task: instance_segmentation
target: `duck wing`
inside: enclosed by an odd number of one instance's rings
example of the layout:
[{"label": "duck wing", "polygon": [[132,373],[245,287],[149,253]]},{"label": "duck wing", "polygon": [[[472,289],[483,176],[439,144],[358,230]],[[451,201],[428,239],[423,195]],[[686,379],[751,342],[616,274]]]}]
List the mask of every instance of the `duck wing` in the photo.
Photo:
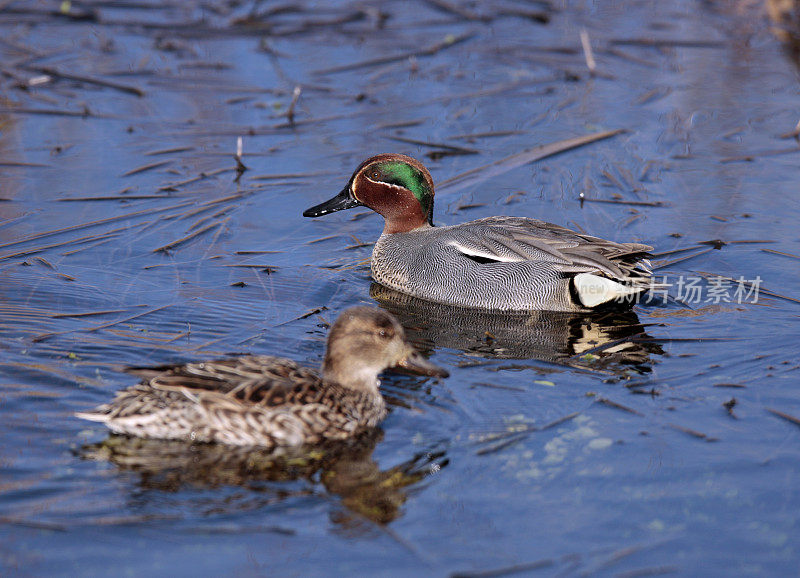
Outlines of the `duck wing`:
[{"label": "duck wing", "polygon": [[[248,356],[207,362],[146,368],[130,368],[129,372],[143,377],[143,382],[119,392],[113,400],[90,411],[76,413],[79,418],[105,423],[114,432],[146,437],[200,441],[268,447],[314,443],[325,438],[344,439],[350,436],[360,424],[345,411],[337,411],[334,398],[340,394],[333,383],[324,385],[316,372],[302,367],[288,359],[265,356]],[[357,395],[346,402],[353,402],[356,410],[368,404]]]},{"label": "duck wing", "polygon": [[564,273],[600,272],[613,279],[627,280],[632,277],[649,276],[649,269],[646,259],[652,247],[637,243],[619,243],[579,233],[558,225],[538,220],[519,217],[489,217],[453,227],[450,244],[465,255],[487,261],[506,262],[541,261],[551,263]]},{"label": "duck wing", "polygon": [[315,371],[301,366],[289,359],[269,356],[245,356],[241,357],[180,365],[172,365],[150,368],[129,368],[127,371],[143,378],[143,384],[159,391],[178,391],[189,397],[225,396],[230,402],[273,407],[291,404],[305,404],[319,402],[324,392],[319,375]]}]

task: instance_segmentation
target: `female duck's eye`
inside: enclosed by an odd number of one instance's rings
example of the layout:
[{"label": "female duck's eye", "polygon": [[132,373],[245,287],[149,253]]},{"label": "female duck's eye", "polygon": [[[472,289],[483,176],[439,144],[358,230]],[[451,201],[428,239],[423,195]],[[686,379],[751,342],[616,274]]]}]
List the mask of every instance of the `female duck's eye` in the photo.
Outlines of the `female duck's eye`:
[{"label": "female duck's eye", "polygon": [[380,330],[379,330],[378,334],[380,337],[385,339],[390,337],[388,330],[382,329]]}]

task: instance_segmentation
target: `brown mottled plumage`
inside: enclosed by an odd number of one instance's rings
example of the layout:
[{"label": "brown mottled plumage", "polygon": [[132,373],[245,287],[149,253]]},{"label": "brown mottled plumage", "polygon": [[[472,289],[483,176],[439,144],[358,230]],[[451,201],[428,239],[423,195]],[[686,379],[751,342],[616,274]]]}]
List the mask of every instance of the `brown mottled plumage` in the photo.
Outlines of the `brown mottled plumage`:
[{"label": "brown mottled plumage", "polygon": [[288,359],[266,356],[252,356],[198,363],[130,370],[144,378],[142,382],[119,393],[113,401],[88,412],[77,413],[77,417],[105,423],[113,432],[148,438],[175,439],[267,447],[313,444],[325,440],[340,440],[377,425],[386,414],[384,399],[378,389],[378,374],[387,368],[400,366],[424,375],[446,376],[447,372],[423,359],[405,339],[402,326],[392,315],[380,309],[368,307],[354,307],[343,312],[330,331],[322,376]]}]

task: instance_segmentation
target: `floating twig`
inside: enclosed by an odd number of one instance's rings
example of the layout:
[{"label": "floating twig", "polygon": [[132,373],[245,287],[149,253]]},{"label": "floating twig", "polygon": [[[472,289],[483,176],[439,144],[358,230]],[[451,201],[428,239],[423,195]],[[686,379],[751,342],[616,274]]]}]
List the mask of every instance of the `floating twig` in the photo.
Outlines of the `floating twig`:
[{"label": "floating twig", "polygon": [[[723,243],[732,245],[737,244],[764,244],[775,243],[775,240],[767,239],[766,240],[760,239],[747,239],[743,240],[732,240]],[[700,242],[700,244],[709,244],[719,242],[717,241],[706,241],[704,242]]]},{"label": "floating twig", "polygon": [[588,31],[583,27],[580,32],[580,38],[582,46],[587,67],[592,75],[594,74],[596,69],[596,63],[592,49]]},{"label": "floating twig", "polygon": [[726,42],[720,41],[696,40],[668,39],[642,38],[633,38],[629,39],[612,39],[608,42],[612,45],[625,46],[639,46],[659,48],[670,47],[699,48],[722,48],[726,46]]},{"label": "floating twig", "polygon": [[577,417],[582,412],[574,412],[564,416],[546,424],[540,428],[539,427],[540,431],[544,431],[555,427],[573,419]]},{"label": "floating twig", "polygon": [[434,148],[444,149],[462,154],[479,154],[479,150],[455,145],[450,145],[443,143],[439,143],[396,136],[385,136],[384,138],[400,142],[417,145]]},{"label": "floating twig", "polygon": [[537,426],[532,424],[524,424],[515,427],[513,431],[504,432],[492,435],[486,438],[483,442],[498,442],[476,451],[476,455],[485,455],[499,451],[508,447],[520,441],[526,437],[531,433],[544,431],[558,426],[580,415],[580,412],[574,412],[541,426]]},{"label": "floating twig", "polygon": [[209,220],[218,219],[226,213],[231,210],[231,207],[224,207],[216,212],[210,215],[208,215],[199,219],[187,229],[187,233],[192,231],[200,227]]},{"label": "floating twig", "polygon": [[321,306],[311,310],[306,313],[301,315],[293,320],[295,321],[305,319],[313,315],[316,315],[324,311],[328,311],[328,308],[325,306]]},{"label": "floating twig", "polygon": [[800,259],[800,255],[792,254],[793,253],[784,252],[772,249],[761,249],[761,251],[780,255],[796,259]]},{"label": "floating twig", "polygon": [[521,432],[515,432],[510,436],[497,443],[491,445],[480,449],[475,452],[475,455],[480,456],[484,456],[489,454],[498,452],[511,446],[525,439],[530,431],[537,431],[533,429],[529,429]]},{"label": "floating twig", "polygon": [[622,191],[624,191],[626,188],[616,177],[607,170],[602,170],[601,175],[607,179],[613,186]]},{"label": "floating twig", "polygon": [[492,578],[507,575],[528,572],[553,566],[555,564],[555,560],[547,558],[540,560],[508,566],[477,571],[468,571],[454,572],[449,575],[450,578]]},{"label": "floating twig", "polygon": [[494,389],[498,389],[512,391],[523,392],[528,391],[524,388],[505,385],[495,384],[483,382],[477,382],[472,384],[472,387],[485,387]]},{"label": "floating twig", "polygon": [[375,130],[395,129],[400,128],[406,128],[418,126],[423,124],[427,119],[418,119],[416,120],[403,121],[386,123],[375,126]]},{"label": "floating twig", "polygon": [[202,172],[198,175],[178,182],[159,187],[158,191],[175,191],[179,187],[199,181],[217,175],[235,170],[235,169],[225,167],[206,172]]},{"label": "floating twig", "polygon": [[486,180],[505,173],[518,167],[576,148],[601,140],[607,139],[622,133],[626,129],[617,129],[609,131],[604,131],[531,148],[509,156],[489,164],[477,167],[443,181],[438,186],[437,193],[450,194],[478,184]]},{"label": "floating twig", "polygon": [[670,206],[670,203],[659,201],[635,201],[608,199],[592,198],[588,198],[581,196],[579,199],[581,203],[585,202],[602,203],[620,205],[635,206],[658,207],[666,207]]},{"label": "floating twig", "polygon": [[68,73],[49,66],[24,66],[25,69],[39,72],[57,78],[79,82],[113,89],[140,97],[146,96],[144,91],[136,87],[122,84],[93,77]]},{"label": "floating twig", "polygon": [[719,163],[747,162],[751,162],[758,158],[762,158],[782,155],[796,153],[800,152],[800,147],[796,146],[782,149],[771,149],[744,155],[727,157],[720,159]]},{"label": "floating twig", "polygon": [[693,437],[704,440],[708,442],[714,442],[719,441],[718,438],[708,436],[708,435],[693,429],[681,426],[674,424],[666,424],[671,428],[676,430],[687,434]]},{"label": "floating twig", "polygon": [[115,117],[105,115],[98,115],[93,113],[86,107],[80,111],[75,111],[55,109],[43,109],[20,107],[22,108],[0,107],[0,114],[26,114],[33,115],[56,116],[72,117],[87,118],[87,117],[105,119],[111,119]]},{"label": "floating twig", "polygon": [[[542,24],[546,24],[550,22],[551,18],[551,13],[543,11],[531,10],[520,8],[515,8],[508,6],[510,7],[501,8],[496,14],[497,17],[504,16],[524,18]],[[541,2],[539,3],[545,5],[549,8],[553,8],[549,2]]]},{"label": "floating twig", "polygon": [[224,226],[230,219],[230,216],[228,218],[209,224],[181,238],[153,250],[153,252],[167,252],[167,251],[185,243],[199,236],[208,231],[220,226]]},{"label": "floating twig", "polygon": [[650,258],[657,258],[689,251],[702,249],[701,245],[692,245],[694,246],[678,248],[671,250],[660,252],[655,253],[651,253]]},{"label": "floating twig", "polygon": [[412,57],[418,57],[432,56],[445,49],[467,41],[475,37],[477,35],[471,32],[455,36],[448,36],[442,41],[436,43],[428,47],[412,51],[405,52],[391,56],[380,57],[338,66],[322,70],[313,71],[314,74],[325,75],[349,71],[388,64],[405,60]]},{"label": "floating twig", "polygon": [[492,19],[487,16],[479,15],[465,7],[460,6],[456,3],[449,2],[445,0],[427,0],[427,3],[433,7],[443,12],[460,17],[462,19],[475,22],[476,21],[488,22]]},{"label": "floating twig", "polygon": [[673,89],[670,87],[657,87],[646,92],[635,99],[633,103],[636,105],[642,105],[662,99],[671,94]]},{"label": "floating twig", "polygon": [[195,150],[195,147],[191,146],[181,146],[151,151],[144,153],[145,156],[157,156],[165,154],[171,154],[183,152],[187,152]]},{"label": "floating twig", "polygon": [[497,131],[491,131],[453,135],[447,138],[455,140],[463,140],[472,141],[476,139],[485,138],[500,137],[524,134],[524,131],[514,130],[499,130]]},{"label": "floating twig", "polygon": [[[0,248],[4,248],[47,237],[64,233],[92,227],[140,216],[164,212],[184,207],[193,204],[193,201],[186,201],[169,207],[153,208],[142,210],[97,220],[89,222],[35,234],[24,238],[2,244],[0,244]],[[0,259],[7,258],[7,256],[0,256]]]},{"label": "floating twig", "polygon": [[85,312],[73,313],[55,313],[50,315],[50,317],[55,319],[62,318],[74,318],[94,316],[101,316],[110,314],[125,313],[128,311],[124,309],[118,309],[116,310],[106,310]]},{"label": "floating twig", "polygon": [[250,177],[250,180],[255,181],[262,181],[298,179],[332,175],[337,174],[337,173],[330,171],[317,171],[319,172],[296,173],[285,173],[271,174],[255,175]]},{"label": "floating twig", "polygon": [[292,99],[288,108],[286,112],[286,116],[288,120],[289,124],[294,125],[295,117],[295,112],[296,106],[302,91],[301,87],[299,85],[294,87]]},{"label": "floating twig", "polygon": [[107,196],[81,197],[68,197],[55,199],[56,202],[81,202],[104,201],[122,201],[135,200],[158,199],[163,199],[170,198],[165,195],[132,195],[128,196],[118,195],[111,195]]},{"label": "floating twig", "polygon": [[42,334],[35,336],[32,340],[35,342],[40,342],[54,336],[62,335],[77,332],[93,332],[108,328],[122,323],[126,323],[142,317],[162,310],[172,305],[168,304],[162,306],[150,309],[147,311],[116,321],[87,328]]},{"label": "floating twig", "polygon": [[130,176],[151,170],[164,166],[171,163],[171,159],[148,164],[125,172],[120,176],[125,177]]},{"label": "floating twig", "polygon": [[26,168],[46,168],[51,166],[51,165],[39,163],[7,161],[0,161],[0,167],[4,167],[11,168],[15,167]]},{"label": "floating twig", "polygon": [[22,257],[42,252],[51,249],[76,244],[89,243],[95,241],[115,237],[118,235],[112,234],[106,234],[101,236],[93,235],[89,235],[78,238],[51,244],[45,245],[0,256],[0,260]]},{"label": "floating twig", "polygon": [[712,246],[711,248],[705,249],[684,257],[680,257],[670,261],[655,263],[652,270],[658,270],[668,266],[694,258],[707,253],[715,249]]},{"label": "floating twig", "polygon": [[70,530],[65,526],[60,524],[15,518],[4,516],[0,516],[0,523],[5,524],[39,530],[62,532],[67,532]]},{"label": "floating twig", "polygon": [[798,121],[798,122],[794,129],[791,131],[787,133],[780,135],[780,138],[785,139],[789,138],[793,138],[797,139],[800,135],[800,121]]},{"label": "floating twig", "polygon": [[276,272],[278,268],[275,266],[259,264],[227,264],[222,267],[238,268],[257,269],[265,273],[270,274]]},{"label": "floating twig", "polygon": [[678,574],[680,570],[679,566],[669,565],[662,566],[638,568],[615,574],[615,578],[644,578],[669,574]]},{"label": "floating twig", "polygon": [[639,416],[645,415],[634,409],[616,402],[604,397],[596,397],[596,402],[606,406],[621,410],[631,414]]},{"label": "floating twig", "polygon": [[769,412],[783,419],[800,427],[800,418],[795,417],[781,411],[770,408],[766,408]]}]

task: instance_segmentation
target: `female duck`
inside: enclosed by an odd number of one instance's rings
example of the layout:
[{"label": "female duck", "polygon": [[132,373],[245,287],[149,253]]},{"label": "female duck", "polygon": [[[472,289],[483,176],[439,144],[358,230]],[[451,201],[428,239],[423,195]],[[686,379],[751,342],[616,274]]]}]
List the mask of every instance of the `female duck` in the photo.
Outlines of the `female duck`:
[{"label": "female duck", "polygon": [[318,217],[334,211],[360,206],[367,206],[385,217],[385,227],[373,250],[371,264],[372,275],[376,281],[390,288],[422,299],[458,306],[496,310],[544,310],[582,312],[610,303],[632,304],[639,295],[650,287],[651,274],[648,253],[653,247],[637,243],[618,243],[578,233],[554,224],[522,217],[490,217],[452,226],[433,227],[434,186],[430,174],[420,162],[408,156],[397,154],[380,154],[361,163],[339,196],[304,211],[305,217]]},{"label": "female duck", "polygon": [[378,374],[387,368],[399,366],[420,374],[447,377],[447,372],[424,359],[405,339],[403,328],[392,314],[373,307],[353,307],[342,313],[330,330],[321,376],[289,359],[264,356],[250,356],[210,362],[131,370],[144,378],[143,382],[118,393],[114,400],[91,411],[75,414],[81,418],[105,423],[113,432],[148,438],[217,442],[243,446],[293,446],[345,439],[378,424],[387,412],[379,388]]}]

